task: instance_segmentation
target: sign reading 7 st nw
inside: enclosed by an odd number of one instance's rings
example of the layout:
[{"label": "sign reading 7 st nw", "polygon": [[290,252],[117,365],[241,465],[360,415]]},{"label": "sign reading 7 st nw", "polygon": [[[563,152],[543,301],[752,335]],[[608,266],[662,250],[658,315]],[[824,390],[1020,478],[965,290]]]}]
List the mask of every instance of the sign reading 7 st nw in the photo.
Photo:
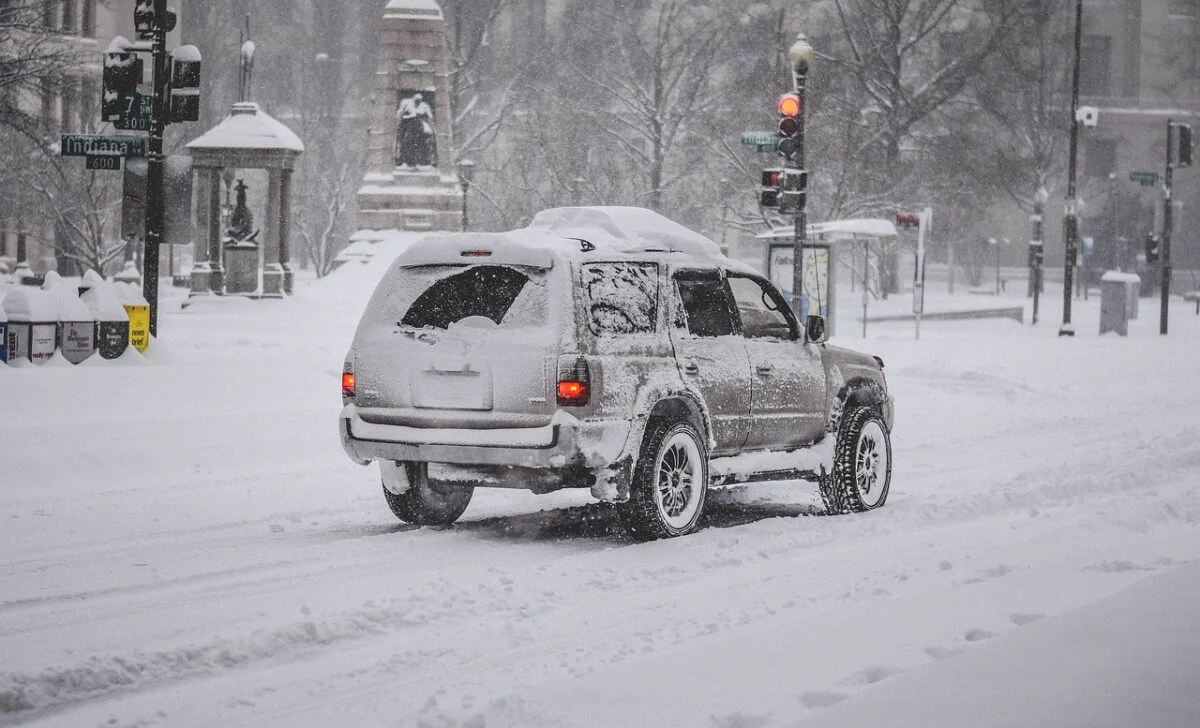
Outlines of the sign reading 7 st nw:
[{"label": "sign reading 7 st nw", "polygon": [[115,154],[127,158],[145,158],[147,151],[146,137],[122,135],[61,134],[60,151],[62,156],[87,156],[91,154],[102,153]]}]

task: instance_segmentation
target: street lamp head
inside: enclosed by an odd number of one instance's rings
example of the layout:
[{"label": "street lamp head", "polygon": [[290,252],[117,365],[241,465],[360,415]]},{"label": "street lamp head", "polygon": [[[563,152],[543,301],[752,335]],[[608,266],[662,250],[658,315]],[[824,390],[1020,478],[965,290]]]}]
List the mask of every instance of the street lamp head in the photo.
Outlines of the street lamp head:
[{"label": "street lamp head", "polygon": [[788,51],[788,58],[793,70],[793,73],[797,75],[803,75],[807,73],[812,63],[814,56],[814,50],[809,43],[805,34],[800,33]]},{"label": "street lamp head", "polygon": [[459,178],[464,186],[469,185],[473,179],[475,162],[469,159],[460,159],[457,163],[457,169]]}]

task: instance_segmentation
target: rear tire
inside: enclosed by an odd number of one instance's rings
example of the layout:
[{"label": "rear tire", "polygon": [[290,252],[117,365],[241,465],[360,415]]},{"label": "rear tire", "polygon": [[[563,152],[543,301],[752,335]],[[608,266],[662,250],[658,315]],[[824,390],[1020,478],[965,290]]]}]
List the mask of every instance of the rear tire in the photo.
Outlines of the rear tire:
[{"label": "rear tire", "polygon": [[827,513],[834,514],[869,511],[884,506],[890,486],[891,464],[890,435],[881,416],[874,408],[860,407],[846,412],[841,418],[836,437],[833,471],[823,476],[820,482],[820,491]]},{"label": "rear tire", "polygon": [[432,526],[450,525],[460,517],[469,505],[475,489],[471,486],[441,486],[431,482],[428,476],[428,463],[405,462],[401,465],[403,474],[408,482],[408,488],[401,493],[395,493],[388,487],[389,467],[396,468],[389,463],[381,463],[384,496],[390,509],[399,520],[415,525]]},{"label": "rear tire", "polygon": [[709,476],[707,451],[701,435],[690,422],[655,418],[648,425],[630,487],[630,497],[627,502],[616,504],[618,515],[629,534],[639,540],[651,540],[685,535],[695,530],[701,517],[706,496]]}]

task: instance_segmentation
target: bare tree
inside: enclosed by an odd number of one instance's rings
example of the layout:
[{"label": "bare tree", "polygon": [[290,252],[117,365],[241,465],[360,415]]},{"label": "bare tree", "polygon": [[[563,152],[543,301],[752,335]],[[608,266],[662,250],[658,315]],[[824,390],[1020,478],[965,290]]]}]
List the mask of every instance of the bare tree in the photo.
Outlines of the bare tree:
[{"label": "bare tree", "polygon": [[38,102],[49,84],[81,63],[85,57],[77,44],[63,42],[64,33],[60,28],[63,9],[61,0],[47,0],[43,2],[6,2],[0,5],[0,125],[36,138],[39,128],[39,107]]},{"label": "bare tree", "polygon": [[303,249],[302,260],[310,262],[318,279],[327,275],[334,269],[335,258],[346,238],[347,211],[353,198],[353,184],[358,181],[361,171],[357,165],[343,163],[335,172],[326,169],[324,174],[317,176],[317,189],[302,196],[297,217],[297,225]]},{"label": "bare tree", "polygon": [[55,253],[61,269],[65,260],[73,263],[78,275],[92,269],[105,275],[123,255],[125,243],[119,236],[120,195],[116,177],[110,172],[86,170],[78,159],[60,157],[52,151],[48,151],[40,162],[34,164],[27,178],[29,186],[41,197],[40,208],[55,232]]}]

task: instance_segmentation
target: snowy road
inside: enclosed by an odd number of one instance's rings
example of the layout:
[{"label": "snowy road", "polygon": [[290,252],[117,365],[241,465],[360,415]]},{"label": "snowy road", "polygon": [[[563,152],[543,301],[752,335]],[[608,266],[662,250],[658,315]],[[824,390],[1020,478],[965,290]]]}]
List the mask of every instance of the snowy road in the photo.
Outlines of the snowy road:
[{"label": "snowy road", "polygon": [[[824,517],[808,484],[765,484],[716,493],[703,531],[684,539],[637,545],[622,536],[610,511],[580,494],[479,493],[461,523],[446,531],[399,526],[383,504],[375,471],[349,464],[336,441],[337,371],[375,269],[341,273],[287,303],[224,302],[164,313],[163,340],[142,365],[0,371],[0,726],[708,726],[907,725],[895,711],[915,714],[944,700],[957,725],[987,725],[1024,710],[1049,724],[1102,696],[1129,709],[1120,662],[1121,635],[1142,628],[1141,645],[1200,618],[1200,386],[1200,320],[1184,304],[1173,312],[1172,337],[1161,338],[1146,314],[1126,339],[1093,335],[1097,301],[1079,304],[1080,337],[1061,341],[1050,324],[1035,329],[1001,321],[924,327],[918,343],[904,325],[877,326],[868,341],[844,341],[882,355],[897,404],[892,496],[885,510],[860,516]],[[1172,662],[1171,680],[1160,680],[1159,725],[1200,725],[1200,699],[1181,700],[1172,686],[1200,684],[1195,648],[1189,660],[1151,649],[1144,672],[1155,676],[1155,655]],[[1059,707],[1019,699],[1039,671],[1055,676]],[[970,685],[1001,687],[972,701]],[[1094,669],[1065,669],[1083,654]],[[1166,616],[1143,623],[1149,603]]]}]

